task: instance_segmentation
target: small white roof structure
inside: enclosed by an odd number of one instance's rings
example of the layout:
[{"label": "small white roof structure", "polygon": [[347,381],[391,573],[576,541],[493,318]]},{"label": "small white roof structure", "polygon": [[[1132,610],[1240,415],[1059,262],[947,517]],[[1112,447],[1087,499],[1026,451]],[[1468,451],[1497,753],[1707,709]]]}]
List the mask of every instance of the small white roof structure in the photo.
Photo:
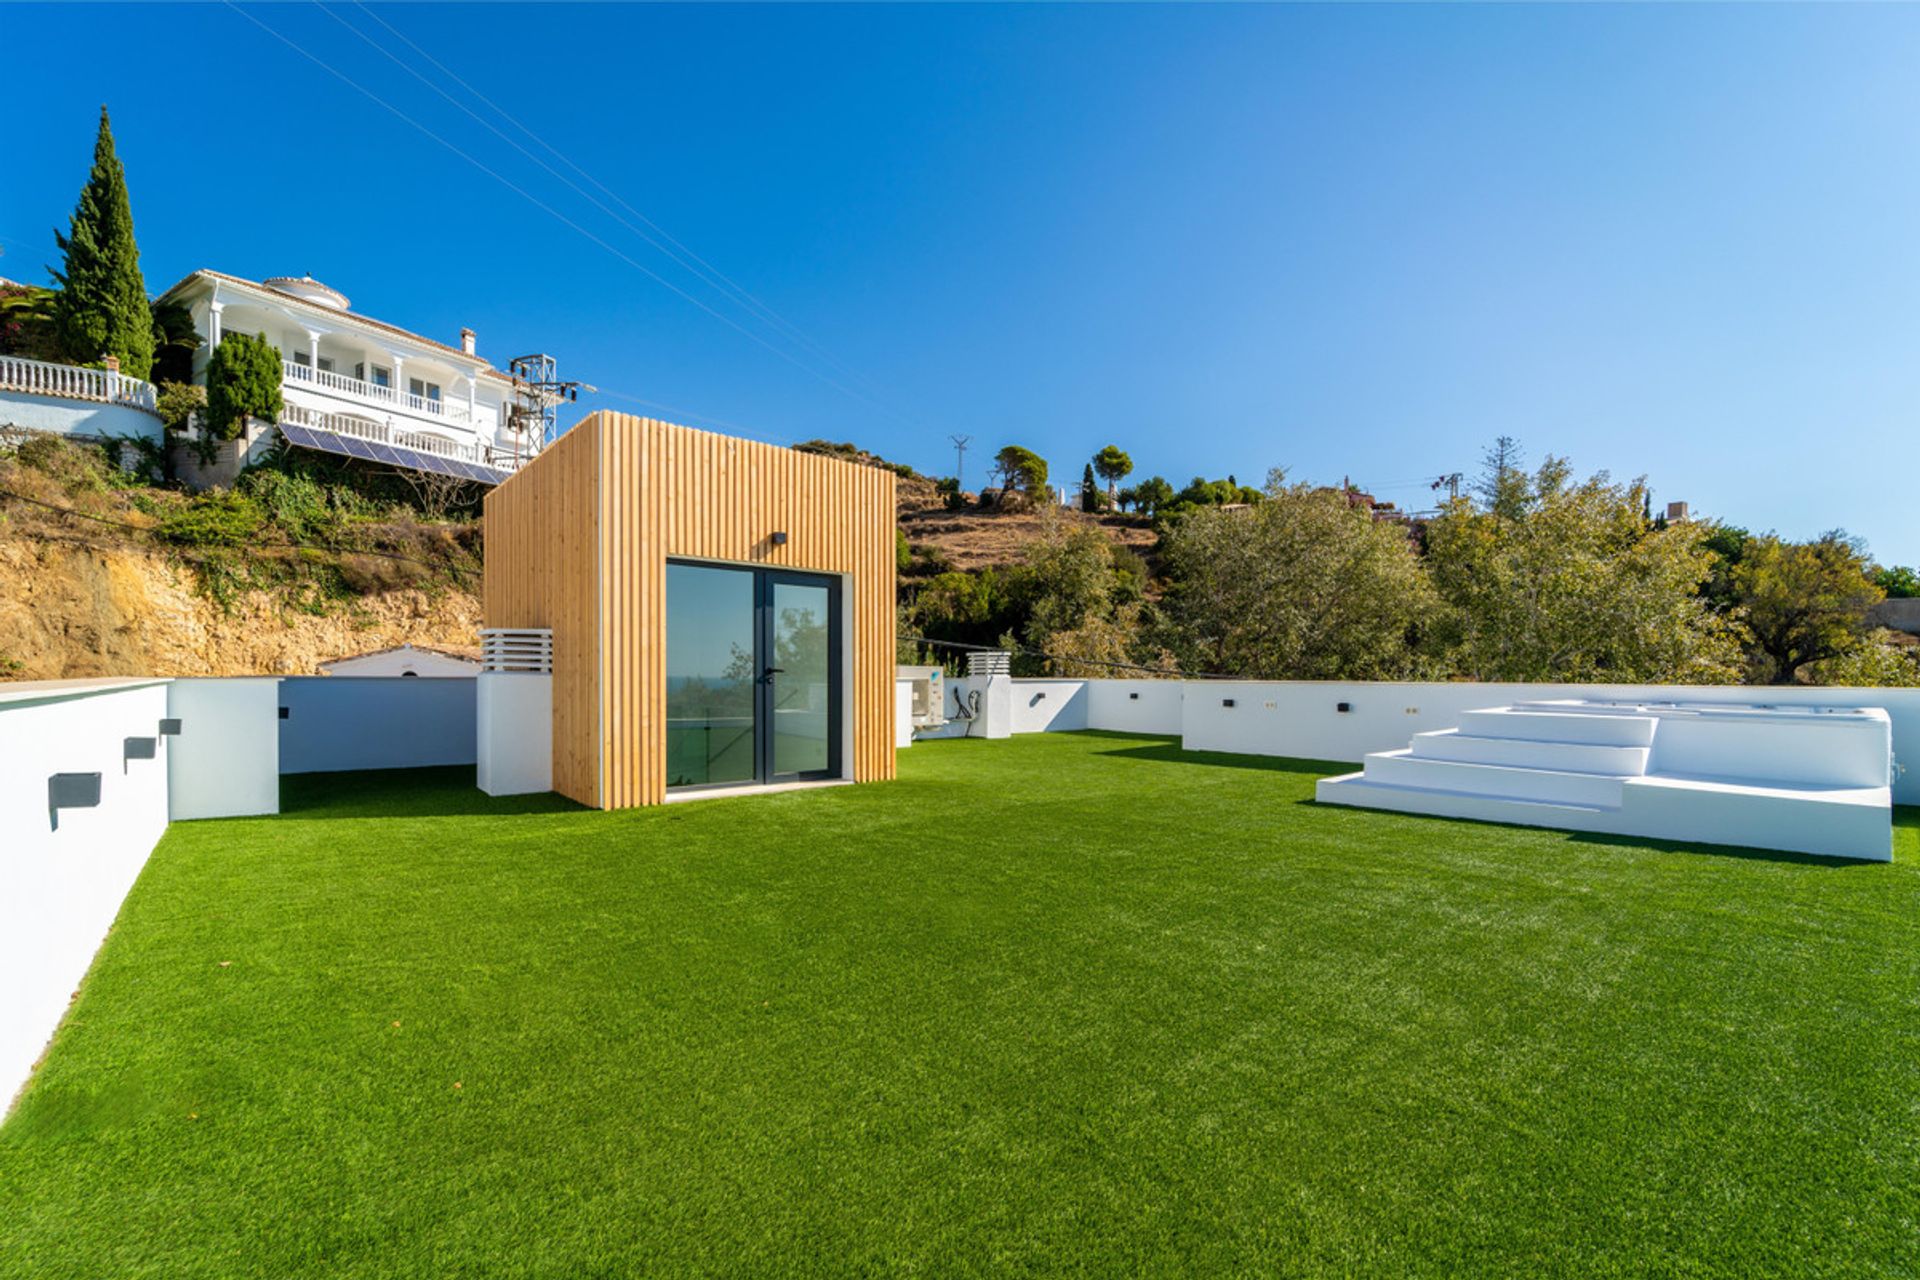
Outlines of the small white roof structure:
[{"label": "small white roof structure", "polygon": [[331,676],[471,678],[479,674],[483,666],[478,659],[454,650],[406,644],[385,649],[341,657],[318,664],[320,674]]}]

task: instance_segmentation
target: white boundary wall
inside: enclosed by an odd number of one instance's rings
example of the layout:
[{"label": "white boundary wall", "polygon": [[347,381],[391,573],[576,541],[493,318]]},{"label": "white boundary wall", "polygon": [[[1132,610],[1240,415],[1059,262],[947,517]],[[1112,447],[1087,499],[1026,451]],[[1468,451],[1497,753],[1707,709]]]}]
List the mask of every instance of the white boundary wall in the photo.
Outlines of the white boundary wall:
[{"label": "white boundary wall", "polygon": [[1088,682],[1083,680],[1013,679],[1011,685],[1012,732],[1016,734],[1034,732],[1083,730],[1090,727],[1088,712],[1089,701]]},{"label": "white boundary wall", "polygon": [[1183,702],[1187,681],[1140,679],[1136,680],[1098,679],[1087,681],[1088,699],[1088,728],[1099,730],[1176,735],[1182,731]]},{"label": "white boundary wall", "polygon": [[[1013,732],[1095,730],[1180,735],[1184,749],[1287,757],[1357,764],[1367,753],[1404,749],[1414,733],[1454,727],[1463,712],[1532,700],[1567,698],[1883,708],[1890,714],[1895,760],[1906,767],[1894,777],[1894,803],[1920,806],[1920,689],[1777,686],[1713,686],[1419,682],[1266,682],[1174,680],[1051,680],[1013,679]],[[973,685],[966,677],[947,681],[949,707]],[[917,738],[961,736],[966,726],[956,720],[943,731],[916,733]]]},{"label": "white boundary wall", "polygon": [[[159,736],[159,721],[168,715],[168,691],[164,681],[104,680],[0,686],[0,1113],[4,1113],[47,1044],[125,898],[168,822],[168,739]],[[49,812],[49,775],[58,772],[101,774],[98,806]],[[125,759],[125,739],[159,738],[152,759]]]},{"label": "white boundary wall", "polygon": [[443,678],[317,676],[282,678],[279,703],[288,713],[279,723],[280,772],[296,773],[391,769],[476,764],[477,755],[476,678]]}]

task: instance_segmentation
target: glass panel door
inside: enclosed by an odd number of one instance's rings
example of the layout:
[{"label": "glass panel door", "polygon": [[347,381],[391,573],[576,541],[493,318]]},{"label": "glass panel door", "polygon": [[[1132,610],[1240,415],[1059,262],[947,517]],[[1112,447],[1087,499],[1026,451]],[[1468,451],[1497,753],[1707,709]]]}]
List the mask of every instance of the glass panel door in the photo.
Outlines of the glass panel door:
[{"label": "glass panel door", "polygon": [[749,571],[671,563],[667,567],[666,596],[667,617],[666,684],[667,786],[706,786],[754,781],[759,771],[755,726],[759,668],[757,649],[756,575]]},{"label": "glass panel door", "polygon": [[713,787],[761,781],[835,777],[840,771],[842,650],[838,579],[818,575],[669,562],[666,583],[666,687],[667,785],[672,788]]},{"label": "glass panel door", "polygon": [[830,583],[784,576],[772,578],[768,622],[771,630],[770,671],[771,776],[824,775],[834,767],[835,655],[832,598],[835,593]]}]

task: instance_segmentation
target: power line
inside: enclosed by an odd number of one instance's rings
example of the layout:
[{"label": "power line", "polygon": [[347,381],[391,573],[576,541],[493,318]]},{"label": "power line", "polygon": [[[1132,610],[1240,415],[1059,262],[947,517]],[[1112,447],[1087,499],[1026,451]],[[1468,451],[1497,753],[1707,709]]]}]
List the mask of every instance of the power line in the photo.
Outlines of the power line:
[{"label": "power line", "polygon": [[649,268],[535,196],[294,41],[229,0],[221,0],[227,7],[372,101],[591,242],[695,306],[815,378],[849,396],[885,409],[874,401],[809,366]]},{"label": "power line", "polygon": [[915,643],[969,652],[1005,653],[1036,657],[1051,662],[1061,662],[1095,666],[1110,669],[1144,672],[1164,679],[1219,679],[1232,680],[1240,677],[1221,674],[1192,674],[1141,665],[1075,657],[1055,657],[1040,651],[1018,646],[1010,648],[939,640],[921,636],[897,635],[897,642]]},{"label": "power line", "polygon": [[[876,384],[832,356],[802,330],[675,237],[594,176],[359,0],[353,1],[360,10],[503,119],[633,215],[660,240],[620,216],[418,72],[315,0],[317,5],[456,106],[471,116],[665,255],[715,289],[733,295],[734,300],[800,346],[806,348],[847,377],[875,389]],[[868,401],[906,422],[906,416],[879,402]]]}]

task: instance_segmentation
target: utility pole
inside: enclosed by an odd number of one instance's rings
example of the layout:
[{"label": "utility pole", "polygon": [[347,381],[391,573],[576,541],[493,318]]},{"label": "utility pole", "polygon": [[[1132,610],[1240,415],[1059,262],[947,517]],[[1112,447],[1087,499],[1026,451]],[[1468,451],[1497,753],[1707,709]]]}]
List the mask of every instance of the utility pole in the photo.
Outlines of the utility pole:
[{"label": "utility pole", "polygon": [[515,435],[515,458],[532,458],[557,436],[558,407],[562,403],[576,401],[580,390],[591,392],[596,389],[585,383],[559,380],[555,358],[544,353],[513,358],[509,363],[509,375],[512,381],[513,397],[508,409],[510,426]]},{"label": "utility pole", "polygon": [[956,447],[956,489],[964,492],[964,455],[972,437],[965,435],[955,434],[948,437]]},{"label": "utility pole", "polygon": [[1449,492],[1449,500],[1457,500],[1462,479],[1462,474],[1458,472],[1441,475],[1429,486],[1435,492],[1445,487]]}]

